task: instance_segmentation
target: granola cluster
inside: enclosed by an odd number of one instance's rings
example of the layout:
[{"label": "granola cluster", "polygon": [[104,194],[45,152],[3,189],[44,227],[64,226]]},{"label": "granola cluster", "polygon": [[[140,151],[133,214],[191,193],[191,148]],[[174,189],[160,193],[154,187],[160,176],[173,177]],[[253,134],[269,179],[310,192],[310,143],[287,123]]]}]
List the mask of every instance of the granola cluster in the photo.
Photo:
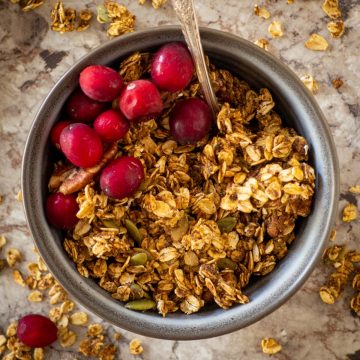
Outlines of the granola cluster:
[{"label": "granola cluster", "polygon": [[[194,145],[179,145],[169,137],[169,113],[179,99],[202,96],[196,77],[185,90],[175,93],[162,92],[164,110],[159,118],[133,125],[125,138],[119,142],[116,157],[126,154],[139,158],[145,169],[145,181],[133,197],[120,200],[111,199],[101,192],[97,183],[91,180],[78,194],[77,198],[80,208],[77,216],[80,220],[74,230],[68,233],[64,241],[65,249],[83,276],[93,278],[116,299],[126,302],[129,309],[142,310],[156,308],[161,315],[180,310],[188,315],[198,311],[206,304],[213,302],[225,309],[237,303],[246,303],[250,299],[242,292],[252,277],[264,276],[273,270],[277,262],[286,255],[288,247],[295,238],[294,231],[296,218],[309,216],[315,183],[314,169],[308,164],[308,143],[293,129],[286,127],[274,109],[275,104],[269,91],[261,88],[258,93],[226,70],[220,70],[211,65],[211,76],[221,107],[212,134]],[[126,82],[148,76],[151,55],[136,53],[123,61],[119,69]]]}]

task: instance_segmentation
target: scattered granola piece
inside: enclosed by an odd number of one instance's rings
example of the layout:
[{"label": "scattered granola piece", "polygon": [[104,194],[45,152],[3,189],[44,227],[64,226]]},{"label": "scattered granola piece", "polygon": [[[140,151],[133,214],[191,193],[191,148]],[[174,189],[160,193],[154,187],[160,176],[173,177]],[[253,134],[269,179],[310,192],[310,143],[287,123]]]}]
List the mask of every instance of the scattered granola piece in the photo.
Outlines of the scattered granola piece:
[{"label": "scattered granola piece", "polygon": [[19,202],[22,202],[23,201],[23,197],[21,189],[17,194],[16,196],[16,200]]},{"label": "scattered granola piece", "polygon": [[341,37],[344,33],[345,29],[344,21],[342,20],[334,20],[336,21],[331,21],[327,24],[327,28],[333,38],[337,38]]},{"label": "scattered granola piece", "polygon": [[21,261],[22,260],[22,256],[19,250],[14,248],[12,248],[8,250],[6,257],[7,262],[10,267],[14,266],[16,263]]},{"label": "scattered granola piece", "polygon": [[265,19],[266,19],[270,18],[271,14],[270,13],[267,9],[263,7],[258,7],[260,6],[256,5],[254,7],[254,14]]},{"label": "scattered granola piece", "polygon": [[43,348],[35,348],[34,351],[34,360],[43,360],[44,358],[44,352]]},{"label": "scattered granola piece", "polygon": [[79,311],[74,313],[70,316],[70,323],[74,325],[86,325],[88,321],[88,315],[84,312]]},{"label": "scattered granola piece", "polygon": [[6,335],[7,337],[11,337],[16,335],[17,327],[17,322],[13,322],[9,324],[6,331]]},{"label": "scattered granola piece", "polygon": [[6,245],[7,241],[5,236],[4,235],[0,235],[0,250]]},{"label": "scattered granola piece", "polygon": [[[349,192],[356,194],[360,194],[360,185],[353,185],[355,186],[351,186],[349,189]],[[0,249],[1,247],[1,238],[0,240]],[[343,80],[337,79],[341,81]]]},{"label": "scattered granola piece", "polygon": [[360,316],[360,291],[355,295],[353,296],[350,302],[350,306],[353,311],[359,316]]},{"label": "scattered granola piece", "polygon": [[104,330],[102,325],[97,323],[93,323],[95,324],[90,324],[88,327],[87,335],[90,336],[97,336],[103,334],[103,332]]},{"label": "scattered granola piece", "polygon": [[331,232],[329,240],[331,241],[335,241],[337,233],[336,229],[333,229]]},{"label": "scattered granola piece", "polygon": [[279,21],[273,21],[270,25],[269,24],[268,31],[272,37],[276,38],[277,37],[282,37],[284,33],[283,28],[283,26],[281,22]]},{"label": "scattered granola piece", "polygon": [[268,42],[268,40],[264,38],[261,38],[257,40],[253,43],[265,50],[268,51],[269,40]]},{"label": "scattered granola piece", "polygon": [[76,31],[78,31],[78,32],[86,30],[90,25],[90,23],[93,17],[93,13],[92,11],[88,9],[85,9],[80,11],[79,16],[78,25],[77,23]]},{"label": "scattered granola piece", "polygon": [[139,339],[135,338],[134,339],[133,338],[129,344],[129,350],[132,355],[138,355],[142,353],[143,352],[143,348]]},{"label": "scattered granola piece", "polygon": [[357,208],[354,204],[348,203],[344,208],[342,214],[342,220],[345,222],[350,222],[356,219],[358,214]]},{"label": "scattered granola piece", "polygon": [[14,270],[13,271],[13,278],[16,283],[21,286],[24,287],[26,286],[26,284],[20,271],[16,269]]},{"label": "scattered granola piece", "polygon": [[113,336],[115,341],[119,341],[122,337],[121,333],[117,332],[116,333],[115,331]]},{"label": "scattered granola piece", "polygon": [[325,38],[318,34],[311,34],[309,38],[305,43],[305,45],[308,49],[316,51],[323,51],[327,50],[328,46],[328,43]]},{"label": "scattered granola piece", "polygon": [[354,276],[352,284],[353,289],[360,291],[360,271]]},{"label": "scattered granola piece", "polygon": [[[151,0],[153,8],[156,9],[160,8],[161,7],[167,3],[167,0]],[[140,5],[144,5],[146,2],[146,0],[138,0],[138,1]]]},{"label": "scattered granola piece", "polygon": [[318,87],[317,83],[313,77],[313,76],[309,74],[305,74],[307,75],[304,75],[300,78],[301,80],[308,89],[313,93],[317,93],[318,91]]},{"label": "scattered granola piece", "polygon": [[60,328],[59,331],[59,335],[58,333],[60,345],[65,348],[68,347],[72,346],[76,341],[77,340],[77,336],[73,331],[69,330],[66,328]]},{"label": "scattered granola piece", "polygon": [[103,5],[97,6],[97,20],[101,23],[109,23],[109,26],[107,30],[107,35],[110,37],[114,37],[134,31],[135,21],[135,16],[124,6],[112,1],[106,1]]},{"label": "scattered granola piece", "polygon": [[57,1],[51,11],[51,30],[62,33],[69,32],[73,31],[75,27],[76,14],[76,10],[72,8],[64,8],[63,1]]},{"label": "scattered granola piece", "polygon": [[36,290],[32,292],[31,291],[27,298],[31,302],[42,302],[43,300],[43,295],[40,291]]},{"label": "scattered granola piece", "polygon": [[338,0],[325,0],[322,6],[323,11],[331,18],[334,19],[341,17],[341,11],[339,7],[339,3]]},{"label": "scattered granola piece", "polygon": [[44,0],[11,0],[12,3],[18,3],[22,10],[22,11],[27,12],[35,9],[42,5],[44,2]]},{"label": "scattered granola piece", "polygon": [[276,354],[282,350],[282,346],[273,338],[264,338],[261,342],[262,349],[263,353],[270,355]]}]

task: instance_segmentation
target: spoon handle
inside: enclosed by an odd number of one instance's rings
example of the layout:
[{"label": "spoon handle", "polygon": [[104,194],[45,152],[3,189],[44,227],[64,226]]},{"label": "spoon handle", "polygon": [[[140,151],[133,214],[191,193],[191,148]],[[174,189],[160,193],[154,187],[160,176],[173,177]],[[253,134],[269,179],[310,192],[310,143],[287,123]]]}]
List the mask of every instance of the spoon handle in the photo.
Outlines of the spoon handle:
[{"label": "spoon handle", "polygon": [[210,107],[212,112],[213,118],[216,119],[219,109],[218,103],[214,92],[211,83],[201,43],[199,29],[196,15],[193,0],[172,0],[173,6],[181,25],[185,39],[193,58],[195,65],[198,78],[206,101]]}]

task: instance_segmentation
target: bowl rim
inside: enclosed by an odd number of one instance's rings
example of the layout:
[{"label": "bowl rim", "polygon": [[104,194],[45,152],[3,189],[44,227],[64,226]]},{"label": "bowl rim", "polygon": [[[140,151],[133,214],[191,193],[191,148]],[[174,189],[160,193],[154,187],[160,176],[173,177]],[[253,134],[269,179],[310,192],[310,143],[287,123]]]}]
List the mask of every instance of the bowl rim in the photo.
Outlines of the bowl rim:
[{"label": "bowl rim", "polygon": [[[235,44],[244,51],[243,56],[262,65],[266,71],[271,72],[274,81],[281,83],[285,78],[292,81],[286,90],[295,92],[299,96],[300,108],[310,112],[317,121],[311,125],[314,131],[318,130],[320,151],[318,155],[325,164],[327,176],[323,179],[319,189],[323,192],[322,199],[326,196],[328,210],[318,214],[319,229],[312,229],[316,236],[310,232],[306,235],[316,238],[318,242],[307,249],[307,259],[302,259],[301,265],[297,259],[291,275],[272,289],[266,288],[267,298],[239,306],[235,306],[228,310],[218,309],[211,314],[211,321],[200,313],[187,316],[182,314],[178,317],[171,314],[164,319],[157,314],[139,313],[126,309],[118,302],[116,307],[112,300],[101,294],[103,290],[96,284],[96,288],[88,284],[86,279],[82,279],[73,266],[66,262],[61,265],[57,256],[59,249],[55,247],[55,238],[54,234],[44,219],[41,197],[36,192],[41,181],[41,174],[35,172],[37,164],[42,161],[38,157],[34,160],[36,142],[35,138],[41,133],[39,127],[45,122],[44,117],[49,108],[51,101],[70,74],[78,73],[79,68],[89,64],[88,60],[129,42],[140,42],[150,34],[156,39],[175,38],[182,39],[180,26],[162,26],[134,32],[109,41],[91,51],[79,60],[58,80],[44,100],[33,121],[26,141],[22,164],[21,180],[26,220],[35,243],[49,270],[60,284],[74,297],[76,301],[101,318],[117,326],[142,335],[163,339],[180,340],[187,340],[207,338],[222,335],[245,327],[259,320],[279,307],[300,288],[311,274],[324,249],[337,213],[337,204],[339,192],[339,168],[335,145],[328,125],[315,99],[293,72],[279,60],[250,42],[235,35],[210,28],[201,28],[201,36],[208,45],[215,37],[214,46],[221,41],[230,44]],[[53,243],[46,243],[49,237]]]}]

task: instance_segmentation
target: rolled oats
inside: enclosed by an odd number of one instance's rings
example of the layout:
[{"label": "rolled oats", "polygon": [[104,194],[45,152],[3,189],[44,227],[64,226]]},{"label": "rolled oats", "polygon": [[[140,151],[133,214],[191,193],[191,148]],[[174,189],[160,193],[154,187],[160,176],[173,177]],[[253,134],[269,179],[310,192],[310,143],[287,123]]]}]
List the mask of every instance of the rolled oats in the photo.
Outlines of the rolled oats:
[{"label": "rolled oats", "polygon": [[143,348],[140,340],[135,338],[136,339],[132,339],[129,344],[129,350],[132,355],[139,355],[143,352]]},{"label": "rolled oats", "polygon": [[341,17],[341,11],[339,7],[339,3],[338,0],[325,0],[322,6],[323,11],[331,18],[334,19]]},{"label": "rolled oats", "polygon": [[86,325],[88,321],[88,315],[84,312],[76,312],[70,315],[70,323],[74,325]]},{"label": "rolled oats", "polygon": [[32,292],[31,291],[27,298],[31,302],[42,302],[43,300],[43,295],[40,291],[36,290]]},{"label": "rolled oats", "polygon": [[256,5],[254,7],[254,14],[265,19],[266,19],[270,18],[271,14],[270,13],[267,9],[263,7],[258,7],[260,6]]},{"label": "rolled oats", "polygon": [[10,267],[12,267],[18,262],[22,261],[22,255],[18,249],[12,248],[8,250],[6,257],[7,262]]},{"label": "rolled oats", "polygon": [[327,28],[333,38],[337,38],[341,37],[344,33],[345,29],[344,21],[340,20],[335,20],[337,21],[331,21],[327,24]]},{"label": "rolled oats", "polygon": [[262,349],[263,353],[270,355],[276,354],[282,350],[282,346],[278,343],[276,339],[272,338],[264,338],[261,342]]},{"label": "rolled oats", "polygon": [[345,222],[350,222],[356,220],[357,218],[358,213],[356,205],[349,203],[344,208],[342,214],[342,220]]},{"label": "rolled oats", "polygon": [[268,30],[268,31],[272,37],[276,38],[277,37],[282,37],[284,34],[283,26],[281,22],[279,21],[274,21],[269,25]]},{"label": "rolled oats", "polygon": [[26,284],[22,275],[20,271],[16,269],[14,270],[13,271],[13,278],[16,283],[21,286],[24,287],[26,286]]},{"label": "rolled oats", "polygon": [[318,34],[311,34],[309,38],[305,43],[305,45],[308,49],[316,51],[326,51],[328,47],[328,43],[325,38]]}]

